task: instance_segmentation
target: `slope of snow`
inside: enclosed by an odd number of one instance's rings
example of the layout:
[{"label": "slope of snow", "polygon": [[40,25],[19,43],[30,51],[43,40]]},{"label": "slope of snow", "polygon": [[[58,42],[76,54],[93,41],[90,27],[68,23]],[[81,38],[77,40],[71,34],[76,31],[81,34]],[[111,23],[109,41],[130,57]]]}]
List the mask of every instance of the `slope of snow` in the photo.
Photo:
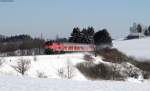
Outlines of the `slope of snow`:
[{"label": "slope of snow", "polygon": [[143,58],[150,59],[150,38],[148,37],[149,38],[138,39],[128,40],[116,41],[118,40],[114,41],[113,42],[114,47],[118,49],[126,54],[130,56],[133,56],[139,58]]},{"label": "slope of snow", "polygon": [[[73,75],[74,76],[70,78],[73,80],[78,80],[82,81],[82,80],[86,81],[90,79],[88,78],[87,78],[77,69],[76,64],[84,62],[86,62],[86,60],[84,60],[84,55],[88,53],[71,53],[71,54],[53,55],[49,55],[31,56],[27,56],[11,57],[7,57],[3,58],[4,63],[0,66],[0,75],[23,76],[15,70],[12,66],[15,66],[19,60],[20,59],[26,59],[31,61],[31,66],[27,72],[26,71],[25,76],[37,78],[39,77],[39,74],[42,74],[42,77],[40,76],[42,78],[46,78],[61,79],[67,79],[68,73],[68,63],[70,67],[71,66],[69,74]],[[118,64],[114,64],[109,62],[104,62],[100,56],[94,57],[93,55],[89,54],[87,55],[91,55],[94,60],[92,62],[94,63],[91,65],[95,66],[102,63],[109,66],[108,67],[108,68],[115,67],[119,67],[116,69],[121,69],[123,70],[119,70],[120,74],[121,74],[128,77],[128,74],[127,76],[126,72],[129,73],[126,71],[128,68],[129,64],[125,66],[121,65],[115,66]],[[133,70],[134,74],[138,74],[138,78],[136,79],[134,79],[138,82],[144,81],[141,79],[143,77],[140,70],[137,71],[135,67],[131,67],[133,68],[129,70]],[[63,73],[65,73],[65,75],[59,74],[60,70],[63,70]],[[141,77],[140,80],[139,77],[140,77]]]},{"label": "slope of snow", "polygon": [[[30,69],[26,72],[26,75],[30,77],[38,77],[38,73],[42,73],[49,78],[54,78],[61,79],[63,78],[58,75],[58,70],[63,69],[61,68],[66,69],[66,68],[68,64],[69,63],[73,68],[73,75],[75,75],[71,78],[74,80],[87,80],[80,72],[76,67],[75,67],[77,63],[85,62],[84,57],[84,55],[87,53],[73,53],[69,54],[55,55],[48,55],[32,56],[28,56],[12,57],[4,57],[3,60],[4,62],[0,68],[0,75],[2,72],[2,74],[19,76],[20,75],[21,77],[21,74],[20,74],[13,69],[12,66],[16,65],[19,59],[26,59],[31,61],[31,65]],[[102,61],[100,57],[96,59],[95,64],[99,62],[103,62]]]},{"label": "slope of snow", "polygon": [[149,91],[150,87],[149,84],[150,84],[149,82],[143,83],[137,83],[113,81],[79,81],[65,80],[47,79],[35,79],[31,78],[15,77],[4,76],[0,76],[0,90],[3,91]]},{"label": "slope of snow", "polygon": [[[59,69],[64,68],[67,66],[67,62],[69,61],[72,66],[75,66],[77,63],[84,62],[83,57],[84,54],[78,53],[76,54],[72,54],[56,55],[50,55],[34,56],[30,56],[14,57],[7,57],[3,58],[4,62],[0,69],[0,72],[3,73],[7,74],[20,75],[20,74],[15,71],[11,66],[15,65],[17,63],[18,59],[26,59],[31,61],[31,66],[27,73],[25,74],[31,77],[37,77],[38,72],[41,72],[42,73],[49,78],[60,78],[57,73]],[[71,79],[82,80],[86,80],[86,78],[74,67],[75,76]]]}]

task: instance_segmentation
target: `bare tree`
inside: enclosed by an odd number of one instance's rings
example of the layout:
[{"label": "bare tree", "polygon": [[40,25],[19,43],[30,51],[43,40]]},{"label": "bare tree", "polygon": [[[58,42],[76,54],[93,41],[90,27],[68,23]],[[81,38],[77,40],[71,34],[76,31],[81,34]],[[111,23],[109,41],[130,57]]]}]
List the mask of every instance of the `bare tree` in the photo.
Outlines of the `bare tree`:
[{"label": "bare tree", "polygon": [[116,63],[115,62],[112,66],[112,80],[118,80],[116,79],[120,80],[119,79],[121,80],[122,79],[120,74],[121,70],[122,69],[118,67],[120,66]]},{"label": "bare tree", "polygon": [[12,66],[12,68],[13,68],[18,72],[23,75],[25,75],[25,72],[30,68],[30,64],[31,64],[30,60],[24,59],[19,59],[19,61],[18,61],[16,66]]},{"label": "bare tree", "polygon": [[67,61],[67,78],[69,79],[73,78],[75,74],[74,73],[74,69],[72,64],[70,63],[72,62]]},{"label": "bare tree", "polygon": [[57,71],[57,75],[62,78],[66,78],[65,71],[65,69],[63,68],[59,68]]},{"label": "bare tree", "polygon": [[62,78],[70,79],[74,77],[75,75],[75,70],[73,66],[70,61],[67,61],[67,62],[66,66],[59,69],[57,71],[58,76],[60,76]]}]

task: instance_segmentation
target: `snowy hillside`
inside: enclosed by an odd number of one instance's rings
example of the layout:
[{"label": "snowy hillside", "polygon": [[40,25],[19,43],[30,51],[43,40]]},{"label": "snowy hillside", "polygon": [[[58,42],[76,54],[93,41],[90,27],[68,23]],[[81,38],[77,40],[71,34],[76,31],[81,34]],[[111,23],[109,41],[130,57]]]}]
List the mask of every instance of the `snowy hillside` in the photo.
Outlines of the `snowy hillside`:
[{"label": "snowy hillside", "polygon": [[31,66],[28,71],[27,71],[25,75],[29,76],[30,77],[38,77],[39,73],[40,74],[46,77],[47,78],[58,78],[59,80],[60,76],[58,75],[58,71],[62,69],[66,69],[64,68],[68,65],[68,61],[70,66],[71,65],[73,67],[74,75],[72,78],[72,79],[79,80],[86,80],[86,78],[74,67],[77,63],[84,62],[83,57],[84,54],[78,53],[76,54],[72,54],[56,55],[49,55],[35,56],[31,56],[15,57],[6,57],[2,58],[3,63],[2,64],[1,68],[0,69],[0,73],[8,75],[13,75],[18,76],[22,74],[19,73],[15,70],[14,70],[12,66],[15,66],[19,60],[20,59],[30,60],[31,62]]},{"label": "snowy hillside", "polygon": [[[0,75],[22,76],[23,75],[27,77],[42,78],[64,79],[80,80],[94,80],[105,79],[110,80],[114,79],[119,80],[119,79],[126,80],[132,76],[129,75],[136,75],[136,77],[131,77],[137,82],[142,82],[143,80],[143,71],[137,68],[133,65],[129,63],[116,64],[109,62],[103,61],[101,56],[99,56],[95,57],[94,55],[87,53],[69,53],[71,54],[52,55],[46,55],[32,56],[28,56],[8,57],[2,57],[0,63],[2,63],[0,66]],[[30,61],[30,66],[28,70],[26,72],[22,73],[23,67],[22,69],[24,63],[22,63],[20,62]],[[115,78],[112,73],[114,73],[114,71],[119,71],[116,73],[121,74],[117,76],[121,76],[119,78]],[[87,61],[92,58],[89,58],[89,56],[87,60],[85,57],[87,55],[88,55],[93,58],[91,59],[93,60]],[[106,72],[102,69],[107,69],[108,72]],[[106,75],[104,78],[101,74]],[[17,66],[20,65],[19,68],[16,69]],[[97,67],[99,67],[98,70],[97,69],[96,71]],[[111,73],[109,74],[104,74],[106,73]],[[87,74],[91,73],[90,74],[90,75]],[[104,67],[102,66],[105,65]],[[94,74],[94,79],[93,77]]]},{"label": "snowy hillside", "polygon": [[[149,82],[145,82],[141,74],[142,72],[130,64],[129,63],[121,64],[114,64],[109,62],[105,62],[103,61],[101,56],[94,57],[92,54],[87,54],[90,55],[95,60],[93,61],[92,62],[92,67],[94,67],[94,65],[103,64],[107,65],[107,67],[111,67],[114,66],[119,69],[119,70],[123,75],[127,75],[127,78],[123,79],[128,81],[125,81],[120,82],[118,81],[102,81],[104,80],[91,81],[77,69],[76,64],[86,62],[91,63],[84,58],[87,53],[69,53],[71,54],[51,55],[30,56],[9,57],[2,57],[0,63],[2,63],[2,65],[0,65],[0,90],[3,91],[35,91],[33,90],[40,91],[92,91],[142,91],[149,91],[150,87],[149,86]],[[23,76],[12,67],[16,66],[20,59],[23,59],[30,60],[31,64],[30,68],[29,69],[25,74],[25,76]],[[68,65],[72,67],[73,68],[69,68],[69,71],[73,73],[72,80],[67,80],[67,78],[63,78],[57,73],[62,73],[63,69],[65,73],[68,66]],[[133,72],[134,73],[138,74],[138,75],[137,79],[131,78],[126,74],[123,73],[129,73],[126,71],[130,71],[129,66]],[[38,79],[39,75],[43,76],[39,78]],[[43,79],[43,78],[47,78],[48,79]],[[71,74],[70,72],[69,75]]]},{"label": "snowy hillside", "polygon": [[4,76],[0,76],[0,90],[3,91],[149,91],[150,88],[149,84],[150,84],[149,82],[141,83],[136,83],[113,81],[79,81],[65,80],[47,79],[38,79],[28,78]]},{"label": "snowy hillside", "polygon": [[[0,67],[0,76],[1,74],[17,76],[21,76],[22,75],[13,68],[13,67],[18,65],[18,62],[20,62],[20,59],[30,60],[31,64],[30,65],[29,71],[28,69],[26,73],[25,71],[25,76],[37,78],[40,76],[40,78],[50,78],[61,79],[65,79],[68,77],[64,77],[68,75],[68,70],[71,72],[69,72],[72,77],[70,78],[73,80],[87,80],[87,78],[76,68],[76,64],[84,62],[86,62],[86,60],[84,58],[85,55],[89,53],[70,53],[70,54],[52,55],[48,55],[32,56],[28,56],[10,57],[3,57],[1,58],[2,62],[2,65]],[[101,59],[101,57],[97,57],[91,56],[95,59],[94,64],[96,64],[100,62],[104,62]],[[69,69],[68,67],[69,65]]]},{"label": "snowy hillside", "polygon": [[142,39],[125,40],[119,40],[113,41],[114,47],[118,49],[126,54],[130,56],[133,56],[139,58],[145,58],[150,59],[150,38],[144,38]]}]

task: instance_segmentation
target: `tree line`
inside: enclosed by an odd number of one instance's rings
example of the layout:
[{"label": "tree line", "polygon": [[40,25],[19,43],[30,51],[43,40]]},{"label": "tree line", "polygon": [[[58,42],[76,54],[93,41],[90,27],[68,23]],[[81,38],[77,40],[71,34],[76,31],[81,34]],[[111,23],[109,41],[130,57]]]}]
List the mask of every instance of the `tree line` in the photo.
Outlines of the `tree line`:
[{"label": "tree line", "polygon": [[89,27],[86,29],[87,28],[83,28],[81,31],[80,28],[76,27],[75,28],[74,27],[70,37],[69,38],[69,42],[78,43],[85,43],[90,44],[88,43],[93,43],[93,37],[95,32],[93,27]]},{"label": "tree line", "polygon": [[81,29],[78,27],[74,27],[68,38],[57,38],[54,40],[52,40],[46,41],[46,44],[51,44],[53,42],[62,42],[77,43],[90,44],[103,45],[105,44],[112,45],[112,39],[107,29],[103,29],[99,30],[96,32],[94,28],[92,26],[90,27],[89,27]]},{"label": "tree line", "polygon": [[84,28],[81,30],[80,28],[76,27],[75,27],[70,35],[72,37],[69,37],[69,42],[76,43],[84,43],[88,44],[103,45],[112,45],[112,39],[107,29],[103,29],[96,32],[95,31],[93,27]]},{"label": "tree line", "polygon": [[[0,41],[1,43],[8,42],[15,42],[28,40],[32,40],[33,38],[29,35],[21,34],[23,35],[17,35],[8,37],[6,36],[0,37]],[[1,34],[1,36],[2,36],[2,35]]]},{"label": "tree line", "polygon": [[14,51],[19,50],[20,50],[20,55],[27,55],[32,54],[28,52],[31,52],[32,49],[33,53],[36,49],[36,53],[34,54],[40,54],[41,49],[42,49],[45,42],[45,40],[38,38],[33,38],[29,35],[22,34],[24,35],[18,35],[7,37],[1,37],[0,40],[0,53],[7,53],[7,55],[9,51],[10,55],[15,55],[14,52]]}]

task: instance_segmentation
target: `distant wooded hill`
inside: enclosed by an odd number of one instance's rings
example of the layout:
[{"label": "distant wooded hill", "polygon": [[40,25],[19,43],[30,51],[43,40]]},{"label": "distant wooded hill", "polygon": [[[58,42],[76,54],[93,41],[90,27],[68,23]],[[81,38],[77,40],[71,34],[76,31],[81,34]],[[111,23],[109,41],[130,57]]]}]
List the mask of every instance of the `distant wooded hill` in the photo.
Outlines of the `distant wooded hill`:
[{"label": "distant wooded hill", "polygon": [[37,38],[33,38],[29,35],[28,35],[23,34],[23,35],[7,36],[8,37],[4,36],[0,36],[0,53],[7,53],[4,55],[8,56],[9,53],[9,57],[10,56],[16,55],[14,52],[17,51],[19,51],[19,53],[17,52],[17,55],[30,55],[35,54],[41,54],[41,49],[42,49],[45,42],[43,39]]},{"label": "distant wooded hill", "polygon": [[1,35],[0,36],[0,42],[4,43],[5,42],[16,42],[21,41],[32,40],[33,38],[31,36],[23,34],[24,35],[17,35],[8,37]]}]

